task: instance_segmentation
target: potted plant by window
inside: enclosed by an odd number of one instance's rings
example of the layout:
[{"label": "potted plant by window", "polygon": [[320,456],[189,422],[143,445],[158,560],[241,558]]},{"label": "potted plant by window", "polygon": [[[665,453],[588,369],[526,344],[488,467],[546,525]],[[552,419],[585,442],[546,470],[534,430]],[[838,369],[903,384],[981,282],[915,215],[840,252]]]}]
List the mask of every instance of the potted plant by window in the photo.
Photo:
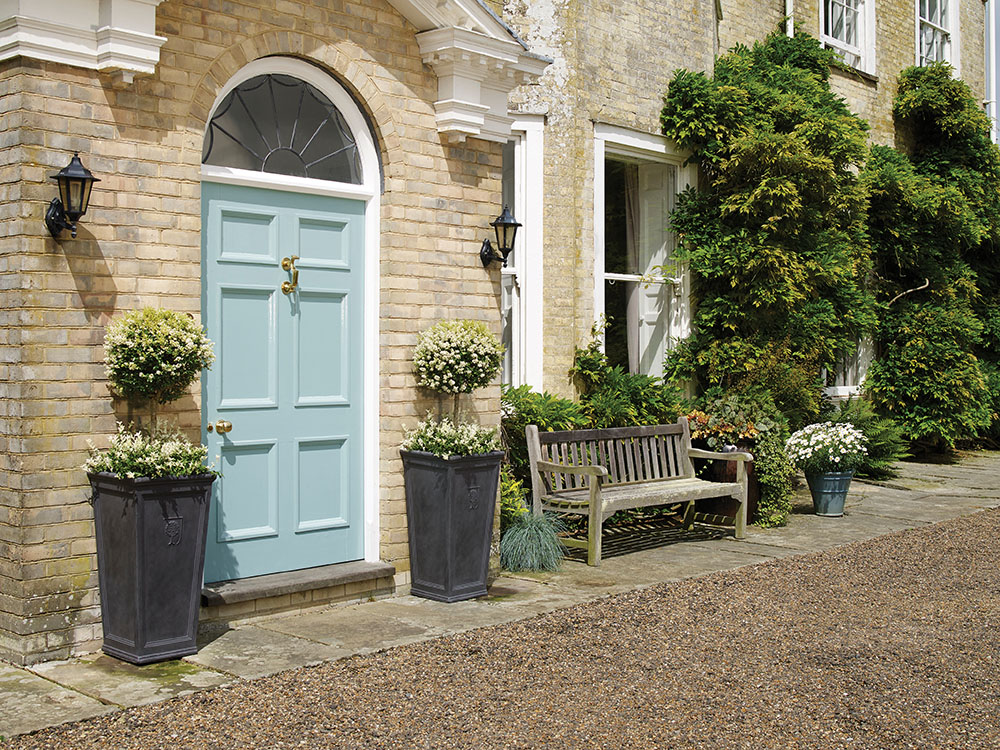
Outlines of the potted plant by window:
[{"label": "potted plant by window", "polygon": [[809,425],[794,433],[785,444],[790,461],[805,473],[817,515],[835,517],[843,515],[845,501],[854,472],[867,455],[866,440],[863,434],[848,423],[823,422]]},{"label": "potted plant by window", "polygon": [[[499,371],[503,350],[498,340],[480,321],[444,321],[421,333],[413,357],[419,385],[439,393],[438,417],[429,416],[406,436],[400,452],[404,470],[411,572],[411,594],[451,603],[485,595],[497,488],[502,456],[495,430],[459,420],[459,396],[488,384]],[[452,419],[443,416],[443,394],[454,395]]]},{"label": "potted plant by window", "polygon": [[135,406],[148,406],[147,429],[134,431],[121,425],[105,451],[94,448],[84,466],[92,488],[105,653],[138,665],[184,656],[195,652],[211,486],[216,474],[206,466],[207,449],[157,425],[157,406],[178,398],[213,360],[212,346],[201,326],[188,316],[171,311],[148,308],[127,314],[109,325],[105,340],[107,373],[112,390],[128,401],[130,415]]}]

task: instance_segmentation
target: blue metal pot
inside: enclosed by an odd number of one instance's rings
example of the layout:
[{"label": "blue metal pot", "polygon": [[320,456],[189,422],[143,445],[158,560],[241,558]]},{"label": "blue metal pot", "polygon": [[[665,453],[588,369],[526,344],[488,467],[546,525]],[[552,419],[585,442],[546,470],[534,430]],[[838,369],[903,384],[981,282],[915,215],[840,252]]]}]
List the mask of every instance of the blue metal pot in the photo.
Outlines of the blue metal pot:
[{"label": "blue metal pot", "polygon": [[811,494],[816,515],[831,517],[843,516],[845,503],[854,470],[846,472],[827,472],[816,474],[807,474],[806,477]]}]

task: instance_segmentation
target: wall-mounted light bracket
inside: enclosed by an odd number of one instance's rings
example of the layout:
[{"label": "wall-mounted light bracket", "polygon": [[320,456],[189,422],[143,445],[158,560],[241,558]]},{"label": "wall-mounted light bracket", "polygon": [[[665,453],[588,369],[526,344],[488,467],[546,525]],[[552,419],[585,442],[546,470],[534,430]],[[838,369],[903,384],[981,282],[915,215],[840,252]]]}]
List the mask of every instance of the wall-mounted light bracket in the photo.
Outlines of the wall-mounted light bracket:
[{"label": "wall-mounted light bracket", "polygon": [[49,177],[57,181],[60,195],[51,201],[45,215],[45,223],[53,237],[58,238],[64,229],[69,229],[73,238],[77,237],[77,223],[80,217],[86,213],[89,204],[93,182],[101,181],[83,166],[76,152],[69,164],[58,173]]},{"label": "wall-mounted light bracket", "polygon": [[497,243],[497,249],[494,249],[490,239],[484,240],[480,250],[480,257],[485,268],[494,261],[501,261],[506,267],[508,258],[514,247],[514,241],[517,230],[522,225],[515,220],[506,204],[501,214],[498,218],[489,224],[494,227]]}]

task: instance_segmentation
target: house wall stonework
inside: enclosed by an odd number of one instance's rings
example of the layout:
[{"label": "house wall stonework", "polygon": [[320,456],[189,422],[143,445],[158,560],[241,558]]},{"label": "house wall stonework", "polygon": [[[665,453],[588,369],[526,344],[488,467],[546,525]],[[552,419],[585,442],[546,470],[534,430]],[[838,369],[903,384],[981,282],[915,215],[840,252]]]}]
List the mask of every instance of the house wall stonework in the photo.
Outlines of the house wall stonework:
[{"label": "house wall stonework", "polygon": [[[722,18],[718,20],[715,0],[679,4],[637,0],[610,4],[590,0],[568,3],[557,0],[505,0],[504,16],[534,50],[554,59],[537,86],[516,89],[510,101],[524,113],[546,114],[544,171],[545,209],[544,389],[569,397],[575,390],[568,373],[576,346],[586,343],[594,320],[594,123],[610,124],[649,134],[659,134],[661,101],[676,68],[711,72],[716,52],[762,40],[785,19],[785,0],[728,0],[721,3]],[[915,63],[915,2],[911,0],[877,0],[876,75],[838,68],[831,69],[831,85],[855,112],[870,122],[872,143],[893,144],[895,136],[891,109],[900,70]],[[984,92],[983,7],[981,0],[961,0],[961,74],[975,92]],[[815,0],[800,0],[794,4],[795,25],[815,36],[820,32],[819,3]]]},{"label": "house wall stonework", "polygon": [[[105,73],[21,58],[0,65],[0,224],[7,239],[0,250],[2,330],[0,365],[2,391],[0,497],[0,657],[23,664],[98,648],[101,632],[92,516],[82,464],[90,441],[102,446],[128,410],[110,397],[104,373],[102,343],[105,326],[114,315],[149,304],[200,315],[201,279],[200,166],[204,128],[220,89],[245,63],[271,55],[297,56],[327,71],[352,93],[372,123],[385,172],[381,202],[379,343],[379,555],[397,567],[397,584],[408,581],[407,537],[399,446],[405,430],[437,403],[416,387],[410,360],[417,333],[440,319],[482,319],[499,333],[499,271],[482,269],[477,250],[500,201],[501,146],[477,140],[451,144],[437,134],[434,110],[438,80],[422,63],[412,27],[385,2],[367,0],[339,3],[251,0],[207,7],[196,0],[166,0],[157,9],[157,34],[167,37],[156,72],[125,85]],[[47,177],[65,165],[74,150],[99,179],[77,239],[52,240],[42,217],[56,187]],[[194,439],[202,434],[198,388],[165,410]],[[489,425],[498,423],[498,386],[482,389],[466,405]]]}]

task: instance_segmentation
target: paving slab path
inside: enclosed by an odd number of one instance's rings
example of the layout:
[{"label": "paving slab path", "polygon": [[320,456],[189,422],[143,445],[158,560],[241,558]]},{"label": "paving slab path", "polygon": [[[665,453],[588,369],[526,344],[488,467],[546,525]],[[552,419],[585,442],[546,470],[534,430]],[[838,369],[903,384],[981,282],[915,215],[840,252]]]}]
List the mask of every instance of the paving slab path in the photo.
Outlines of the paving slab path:
[{"label": "paving slab path", "polygon": [[568,560],[558,574],[499,578],[486,599],[447,605],[408,596],[275,618],[224,631],[206,631],[200,653],[183,661],[138,668],[98,655],[22,669],[0,664],[0,733],[4,748],[481,747],[999,747],[1000,679],[1000,511],[979,511],[1000,506],[1000,453],[974,453],[953,464],[902,464],[900,478],[883,484],[854,482],[844,519],[824,519],[798,511],[785,529],[751,530],[745,542],[707,531],[668,542],[672,529],[608,540],[609,557],[599,569]]}]

